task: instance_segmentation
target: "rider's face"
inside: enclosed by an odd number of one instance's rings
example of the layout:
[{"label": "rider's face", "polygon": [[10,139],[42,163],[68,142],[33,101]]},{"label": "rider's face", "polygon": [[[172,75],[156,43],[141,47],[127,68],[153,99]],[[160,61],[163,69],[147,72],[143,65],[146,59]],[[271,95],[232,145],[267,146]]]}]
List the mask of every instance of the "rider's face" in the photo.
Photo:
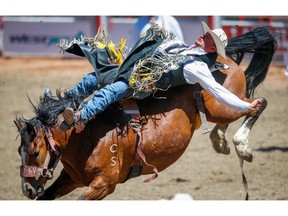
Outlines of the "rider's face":
[{"label": "rider's face", "polygon": [[195,45],[201,48],[208,53],[213,53],[217,51],[217,49],[213,39],[211,35],[207,32],[207,33],[201,36],[196,40]]}]

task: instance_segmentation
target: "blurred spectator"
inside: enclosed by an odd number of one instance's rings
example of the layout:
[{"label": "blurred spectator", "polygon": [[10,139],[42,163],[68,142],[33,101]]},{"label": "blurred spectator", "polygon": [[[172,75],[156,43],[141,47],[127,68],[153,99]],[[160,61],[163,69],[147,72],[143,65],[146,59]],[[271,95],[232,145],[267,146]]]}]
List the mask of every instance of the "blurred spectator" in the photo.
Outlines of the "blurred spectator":
[{"label": "blurred spectator", "polygon": [[140,35],[146,31],[151,25],[152,24],[158,24],[160,28],[163,28],[170,32],[172,32],[176,37],[176,39],[184,42],[183,34],[180,25],[176,19],[172,16],[143,16],[138,19],[138,20],[133,29],[133,31],[130,40],[132,46],[138,39],[139,39]]}]

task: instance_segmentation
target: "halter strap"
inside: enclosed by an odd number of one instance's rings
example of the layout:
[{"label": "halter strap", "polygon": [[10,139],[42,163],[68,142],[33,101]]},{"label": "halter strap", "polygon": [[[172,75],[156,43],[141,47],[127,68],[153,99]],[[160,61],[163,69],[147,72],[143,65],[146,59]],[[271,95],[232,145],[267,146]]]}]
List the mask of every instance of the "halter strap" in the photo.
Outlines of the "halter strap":
[{"label": "halter strap", "polygon": [[47,131],[46,131],[45,135],[48,140],[49,144],[51,148],[54,152],[57,157],[58,157],[60,156],[60,152],[55,148],[56,145],[54,140],[53,137],[52,133],[50,128],[49,127]]},{"label": "halter strap", "polygon": [[54,168],[49,170],[48,167],[51,156],[50,157],[50,152],[48,149],[45,159],[44,164],[40,167],[32,166],[22,165],[20,171],[20,176],[23,177],[32,177],[39,178],[40,176],[47,177],[51,179],[53,176],[53,172]]},{"label": "halter strap", "polygon": [[[40,167],[32,166],[22,165],[20,169],[20,176],[23,177],[32,177],[39,178],[40,176],[45,177],[49,179],[52,179],[54,175],[54,171],[61,157],[61,155],[59,151],[55,148],[55,142],[52,135],[51,129],[49,127],[48,131],[46,131],[45,135],[48,141],[48,148],[45,159],[44,164]],[[53,165],[50,169],[48,168],[51,157],[51,149],[56,156],[56,159]]]}]

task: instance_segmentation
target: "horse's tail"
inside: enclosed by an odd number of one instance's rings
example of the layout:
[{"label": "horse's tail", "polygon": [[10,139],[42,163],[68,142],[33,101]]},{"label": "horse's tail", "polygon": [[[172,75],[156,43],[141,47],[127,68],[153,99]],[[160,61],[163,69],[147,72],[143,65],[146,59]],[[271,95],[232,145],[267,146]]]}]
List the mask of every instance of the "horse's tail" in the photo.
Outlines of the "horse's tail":
[{"label": "horse's tail", "polygon": [[247,86],[246,87],[246,97],[249,98],[254,96],[254,92],[257,86],[264,81],[274,54],[277,48],[277,42],[273,36],[269,32],[268,27],[258,27],[251,31],[240,36],[230,39],[226,48],[227,57],[228,56],[230,57],[239,65],[243,59],[246,53],[252,53],[253,56],[246,70],[244,71],[246,79]]}]

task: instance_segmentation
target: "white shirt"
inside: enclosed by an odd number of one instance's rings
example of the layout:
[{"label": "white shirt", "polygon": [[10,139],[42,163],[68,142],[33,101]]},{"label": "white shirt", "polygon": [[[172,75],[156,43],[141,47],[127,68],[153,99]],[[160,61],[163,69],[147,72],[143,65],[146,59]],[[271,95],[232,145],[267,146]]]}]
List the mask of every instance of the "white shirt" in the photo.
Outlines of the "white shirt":
[{"label": "white shirt", "polygon": [[199,83],[203,89],[204,89],[213,96],[220,102],[230,107],[243,112],[247,112],[249,108],[250,103],[244,101],[239,98],[234,94],[218,83],[216,82],[209,69],[206,63],[202,62],[201,60],[197,60],[195,57],[193,61],[186,64],[183,69],[183,74],[185,79],[188,84],[194,84]]},{"label": "white shirt", "polygon": [[[206,63],[195,57],[194,56],[193,61],[187,62],[183,69],[183,74],[185,79],[188,84],[194,84],[199,83],[203,89],[204,89],[209,93],[215,97],[219,102],[224,104],[232,108],[243,112],[247,112],[249,108],[250,103],[244,101],[239,98],[234,94],[218,83],[216,82],[209,69]],[[178,45],[184,47],[181,45],[188,46],[180,41],[172,40],[159,46],[159,50],[168,50],[168,53],[173,54],[177,54],[179,51]],[[193,45],[183,51],[183,47],[181,51],[181,55],[204,55],[208,53],[199,47],[195,47],[195,45]],[[168,48],[172,46],[176,48],[170,49]]]}]

